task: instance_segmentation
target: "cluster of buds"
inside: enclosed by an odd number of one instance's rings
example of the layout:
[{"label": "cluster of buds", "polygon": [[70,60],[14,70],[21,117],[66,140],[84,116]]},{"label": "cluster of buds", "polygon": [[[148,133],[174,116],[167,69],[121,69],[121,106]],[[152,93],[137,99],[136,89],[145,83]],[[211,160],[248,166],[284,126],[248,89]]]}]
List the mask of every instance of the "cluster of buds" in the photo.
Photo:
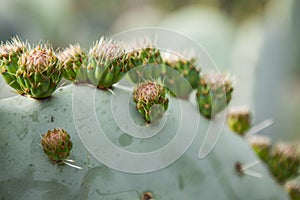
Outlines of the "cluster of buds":
[{"label": "cluster of buds", "polygon": [[166,94],[164,86],[158,83],[153,82],[149,81],[147,81],[138,85],[134,90],[133,95],[133,99],[136,103],[136,107],[138,111],[144,118],[148,123],[152,122],[156,122],[163,117],[164,114],[168,107],[169,101],[167,97],[166,98]]},{"label": "cluster of buds", "polygon": [[202,115],[207,118],[211,118],[213,117],[221,111],[227,106],[231,99],[231,95],[233,91],[233,83],[232,78],[227,75],[228,74],[210,73],[205,73],[201,75],[199,84],[198,85],[196,96],[199,110]]}]

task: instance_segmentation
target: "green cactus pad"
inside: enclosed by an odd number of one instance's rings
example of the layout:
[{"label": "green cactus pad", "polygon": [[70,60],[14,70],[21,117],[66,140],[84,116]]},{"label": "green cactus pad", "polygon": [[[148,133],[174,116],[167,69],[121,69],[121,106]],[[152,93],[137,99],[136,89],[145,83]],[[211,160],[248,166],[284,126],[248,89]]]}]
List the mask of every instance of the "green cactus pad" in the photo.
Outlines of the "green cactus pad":
[{"label": "green cactus pad", "polygon": [[[177,101],[181,104],[181,108],[173,114],[168,115],[165,126],[157,136],[144,140],[133,137],[130,143],[123,148],[119,142],[119,138],[125,134],[115,122],[110,104],[113,94],[89,87],[73,84],[62,88],[54,93],[53,98],[34,103],[30,99],[17,96],[7,99],[0,99],[0,124],[1,136],[0,145],[1,149],[0,162],[0,199],[29,199],[33,200],[48,199],[90,199],[113,200],[117,199],[128,200],[140,200],[144,193],[150,191],[155,199],[173,200],[180,199],[198,199],[205,200],[220,199],[224,200],[241,199],[273,199],[288,200],[290,196],[280,187],[269,173],[265,165],[259,164],[250,169],[262,174],[262,178],[257,178],[245,175],[240,177],[236,172],[234,165],[238,161],[244,164],[250,163],[258,159],[256,155],[242,138],[230,132],[226,129],[222,129],[222,134],[215,147],[203,160],[198,158],[199,150],[205,137],[205,133],[211,122],[200,117],[195,107],[186,101],[170,97],[170,101]],[[77,134],[79,129],[87,130],[88,124],[83,123],[81,127],[73,121],[74,109],[79,105],[73,104],[74,98],[80,98],[75,95],[78,89],[82,89],[79,94],[83,92],[81,101],[84,107],[92,106],[84,111],[89,116],[88,121],[94,120],[93,112],[96,112],[101,127],[113,143],[126,151],[145,152],[145,147],[164,146],[177,135],[175,126],[180,126],[185,136],[182,141],[186,140],[187,136],[198,119],[200,120],[197,136],[183,155],[172,164],[159,170],[142,174],[124,173],[106,166],[101,162],[95,159],[94,154],[100,153],[88,151],[93,145],[85,145]],[[49,165],[49,161],[39,146],[40,140],[39,134],[49,130],[53,130],[53,127],[62,127],[68,131],[76,148],[72,148],[72,156],[83,169],[79,170],[67,167]],[[180,124],[180,116],[180,110],[190,117],[185,124]],[[84,94],[94,94],[98,104],[91,105],[91,97]],[[100,146],[101,152],[109,157],[111,150]],[[87,131],[82,133],[88,140],[92,140],[90,133]],[[161,163],[167,157],[162,157],[154,162]],[[98,148],[101,141],[93,141]],[[123,118],[126,113],[118,113]],[[139,163],[144,163],[143,158]],[[151,129],[156,127],[147,126]],[[175,147],[174,152],[179,149]],[[127,159],[122,162],[129,162]],[[82,121],[86,119],[78,118]]]},{"label": "green cactus pad", "polygon": [[46,134],[43,135],[42,139],[41,144],[43,147],[44,152],[49,158],[53,163],[63,164],[64,162],[63,161],[68,158],[73,145],[71,140],[70,139],[70,135],[63,129],[55,129],[52,131],[49,130]]}]

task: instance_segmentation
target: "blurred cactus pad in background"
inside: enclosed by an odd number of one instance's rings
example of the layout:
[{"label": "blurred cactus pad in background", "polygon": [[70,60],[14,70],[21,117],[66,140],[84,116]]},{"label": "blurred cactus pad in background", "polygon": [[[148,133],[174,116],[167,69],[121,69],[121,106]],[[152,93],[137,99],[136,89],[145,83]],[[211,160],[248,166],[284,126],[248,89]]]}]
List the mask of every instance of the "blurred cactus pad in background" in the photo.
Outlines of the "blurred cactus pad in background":
[{"label": "blurred cactus pad in background", "polygon": [[[0,131],[0,199],[99,199],[103,200],[186,199],[279,199],[300,200],[300,126],[299,121],[300,95],[299,91],[300,79],[299,61],[300,45],[299,32],[300,3],[296,0],[252,0],[197,0],[135,1],[131,0],[103,1],[40,1],[36,0],[20,1],[0,0]],[[124,31],[133,28],[146,26],[159,28],[141,28]]]}]

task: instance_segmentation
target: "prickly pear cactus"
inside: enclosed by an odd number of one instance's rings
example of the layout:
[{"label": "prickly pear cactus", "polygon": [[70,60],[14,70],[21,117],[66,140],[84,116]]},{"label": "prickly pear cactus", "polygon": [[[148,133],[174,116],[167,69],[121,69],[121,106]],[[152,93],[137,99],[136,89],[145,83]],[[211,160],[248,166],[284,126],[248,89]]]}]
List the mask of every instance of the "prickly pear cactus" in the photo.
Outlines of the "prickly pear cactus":
[{"label": "prickly pear cactus", "polygon": [[[101,199],[105,200],[122,199],[126,200],[161,199],[167,200],[176,199],[229,199],[289,199],[288,195],[276,181],[248,143],[244,139],[227,128],[223,128],[225,116],[223,111],[231,98],[232,82],[222,76],[201,76],[197,87],[190,87],[194,98],[182,99],[167,94],[164,87],[150,79],[145,83],[138,84],[127,71],[134,71],[126,65],[131,62],[128,53],[120,55],[120,49],[113,41],[101,39],[91,49],[86,59],[84,55],[78,57],[79,49],[67,50],[54,61],[67,79],[74,81],[80,72],[84,72],[89,85],[76,83],[61,87],[52,94],[50,98],[40,99],[29,98],[20,95],[0,100],[0,124],[1,136],[0,145],[1,149],[0,160],[0,199]],[[143,60],[143,64],[162,62],[152,50],[138,55],[153,59]],[[154,69],[149,65],[152,76],[162,78],[161,71],[169,69],[155,65]],[[157,105],[164,109],[154,114],[155,124],[152,120],[150,108]],[[35,59],[37,68],[49,60]],[[75,159],[77,167],[71,164]],[[19,69],[23,62],[19,60]],[[153,62],[154,57],[159,59]]]}]

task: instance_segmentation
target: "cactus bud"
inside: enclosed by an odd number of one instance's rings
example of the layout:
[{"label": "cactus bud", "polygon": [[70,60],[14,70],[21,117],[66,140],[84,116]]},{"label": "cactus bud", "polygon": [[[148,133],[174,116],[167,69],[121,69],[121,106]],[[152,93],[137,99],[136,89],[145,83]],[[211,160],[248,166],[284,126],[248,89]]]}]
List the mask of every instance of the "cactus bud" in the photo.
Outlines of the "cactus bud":
[{"label": "cactus bud", "polygon": [[13,37],[11,41],[12,42],[7,42],[4,44],[2,43],[0,47],[0,72],[3,76],[4,79],[7,84],[13,88],[20,94],[24,94],[24,92],[20,86],[16,79],[16,71],[19,69],[18,62],[20,55],[26,51],[27,51],[27,42],[25,43],[17,37]]},{"label": "cactus bud", "polygon": [[[191,57],[186,60],[186,59],[173,55],[168,55],[164,60],[166,66],[170,67],[180,73],[181,77],[170,77],[167,79],[165,79],[165,84],[172,90],[168,90],[172,96],[176,96],[183,99],[188,99],[189,96],[192,91],[192,89],[196,89],[200,80],[200,70],[198,69],[194,66],[195,62],[195,58]],[[182,81],[180,78],[184,78],[185,79],[189,82],[190,86],[188,86],[184,83]]]},{"label": "cactus bud", "polygon": [[94,44],[91,48],[89,52],[89,60],[87,68],[87,75],[90,83],[96,86],[100,89],[106,89],[111,88],[114,83],[118,82],[125,73],[126,73],[127,69],[125,49],[122,47],[121,43],[101,37],[101,39]]},{"label": "cactus bud", "polygon": [[[163,62],[159,49],[156,48],[153,43],[149,38],[145,38],[142,40],[138,40],[127,46],[128,71],[130,69],[129,76],[132,82],[136,83],[140,83],[146,80],[151,80],[159,78],[162,73],[162,68],[156,66],[163,63]],[[140,69],[134,69],[135,68],[143,65],[147,65],[146,68]],[[154,65],[149,65],[148,64],[152,64]]]},{"label": "cactus bud", "polygon": [[64,160],[68,158],[70,154],[70,152],[72,148],[72,141],[70,140],[70,136],[65,130],[61,129],[55,129],[52,131],[49,130],[46,134],[43,135],[42,139],[41,144],[43,147],[44,152],[49,158],[53,163],[62,164],[64,163]]},{"label": "cactus bud", "polygon": [[201,76],[196,95],[200,113],[205,117],[207,118],[211,118],[221,111],[227,106],[231,99],[231,95],[233,90],[233,85],[232,80],[229,76],[225,74],[211,73],[206,73]]},{"label": "cactus bud", "polygon": [[77,45],[71,45],[58,55],[58,57],[61,67],[62,67],[63,77],[70,81],[87,82],[88,82],[87,78],[86,69],[86,61],[87,57],[85,51],[81,48],[79,44],[75,44]]},{"label": "cactus bud", "polygon": [[136,107],[138,111],[145,119],[148,123],[152,122],[156,122],[160,119],[161,119],[166,110],[167,110],[169,101],[167,97],[165,95],[165,91],[164,86],[163,86],[158,83],[148,81],[143,83],[142,83],[135,88],[133,94],[133,100],[137,103]]},{"label": "cactus bud", "polygon": [[291,200],[300,200],[300,183],[295,180],[291,180],[293,181],[289,181],[285,183],[284,187],[287,191],[289,194],[291,198]]},{"label": "cactus bud", "polygon": [[260,158],[265,162],[267,162],[270,156],[271,144],[272,146],[271,141],[268,137],[258,135],[254,135],[252,136],[247,138],[247,140],[253,149]]},{"label": "cactus bud", "polygon": [[145,192],[142,194],[142,198],[140,199],[145,200],[155,200],[153,194],[150,192]]},{"label": "cactus bud", "polygon": [[230,129],[240,135],[244,135],[251,127],[251,123],[252,117],[250,110],[246,108],[233,108],[235,109],[231,109],[228,114],[227,123]]},{"label": "cactus bud", "polygon": [[286,144],[280,143],[276,145],[275,146],[271,153],[269,161],[268,159],[268,164],[271,171],[274,176],[279,182],[283,182],[298,175],[299,175],[300,159],[300,155],[298,151],[293,146]]},{"label": "cactus bud", "polygon": [[39,99],[49,97],[54,92],[58,85],[61,79],[61,70],[58,64],[58,60],[51,46],[49,45],[37,45],[32,49],[22,54],[18,62],[19,68],[16,73],[17,80],[25,94],[26,94],[33,98]]}]

